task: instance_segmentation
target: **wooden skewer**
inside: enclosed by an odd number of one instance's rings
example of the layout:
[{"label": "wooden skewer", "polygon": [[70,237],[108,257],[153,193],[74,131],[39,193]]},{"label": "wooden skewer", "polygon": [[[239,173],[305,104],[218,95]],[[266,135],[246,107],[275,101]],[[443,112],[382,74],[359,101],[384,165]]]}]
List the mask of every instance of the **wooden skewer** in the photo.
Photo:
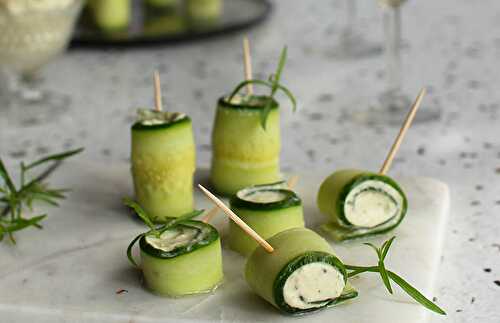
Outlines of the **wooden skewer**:
[{"label": "wooden skewer", "polygon": [[219,211],[219,207],[218,206],[214,206],[202,219],[202,222],[206,223],[210,222],[213,218],[218,212]]},{"label": "wooden skewer", "polygon": [[287,185],[289,189],[293,190],[296,185],[298,181],[299,177],[298,175],[293,175],[292,178],[291,176],[287,182]]},{"label": "wooden skewer", "polygon": [[411,124],[421,103],[426,92],[426,88],[422,88],[422,89],[417,97],[406,118],[386,158],[379,172],[381,175],[385,175],[389,169],[395,156],[395,155],[399,148],[405,135]]},{"label": "wooden skewer", "polygon": [[267,252],[271,253],[275,250],[270,244],[259,235],[232,211],[219,199],[200,184],[198,186],[211,201],[216,205],[224,212],[244,231],[265,249]]},{"label": "wooden skewer", "polygon": [[158,71],[155,71],[154,74],[154,86],[155,92],[154,90],[155,104],[155,110],[158,111],[162,111],[162,103],[161,90],[160,79]]},{"label": "wooden skewer", "polygon": [[[252,69],[250,51],[250,47],[248,38],[245,36],[243,40],[244,65],[244,72],[245,80],[251,80],[252,78]],[[253,85],[251,84],[247,84],[246,86],[247,94],[252,96],[253,92]]]}]

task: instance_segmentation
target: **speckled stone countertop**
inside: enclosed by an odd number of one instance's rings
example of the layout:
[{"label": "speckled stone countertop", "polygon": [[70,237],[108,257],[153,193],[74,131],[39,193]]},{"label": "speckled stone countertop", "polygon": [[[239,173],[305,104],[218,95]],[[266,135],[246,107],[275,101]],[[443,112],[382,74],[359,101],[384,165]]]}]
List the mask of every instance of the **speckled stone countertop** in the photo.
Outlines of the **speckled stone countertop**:
[{"label": "speckled stone countertop", "polygon": [[[497,63],[500,58],[500,3],[495,0],[472,1],[462,0],[408,1],[403,10],[405,88],[410,95],[416,94],[422,85],[427,85],[430,93],[425,102],[440,105],[444,112],[440,121],[412,126],[390,172],[395,175],[435,177],[449,184],[452,196],[452,206],[435,296],[449,314],[446,322],[500,322],[500,156],[500,90],[500,71]],[[8,161],[13,162],[72,147],[84,146],[86,150],[82,158],[110,163],[127,161],[129,153],[129,126],[134,116],[136,107],[153,105],[151,73],[156,68],[161,72],[165,108],[188,113],[194,121],[199,164],[208,166],[210,159],[210,135],[215,104],[218,97],[231,89],[242,78],[241,55],[241,34],[172,47],[159,47],[140,50],[98,51],[73,50],[45,69],[46,86],[68,95],[71,99],[66,110],[51,123],[19,128],[10,123],[7,113],[0,108],[0,155]],[[294,1],[280,1],[270,21],[250,31],[255,72],[263,76],[271,73],[283,44],[289,46],[289,58],[283,80],[295,93],[300,103],[298,113],[292,114],[284,106],[282,163],[284,170],[291,172],[314,168],[327,172],[344,167],[378,169],[398,129],[379,126],[364,126],[349,119],[351,112],[376,104],[376,96],[384,89],[383,56],[354,60],[340,60],[328,55],[338,39],[340,1]],[[362,11],[360,26],[372,41],[382,40],[381,13],[373,6]]]}]

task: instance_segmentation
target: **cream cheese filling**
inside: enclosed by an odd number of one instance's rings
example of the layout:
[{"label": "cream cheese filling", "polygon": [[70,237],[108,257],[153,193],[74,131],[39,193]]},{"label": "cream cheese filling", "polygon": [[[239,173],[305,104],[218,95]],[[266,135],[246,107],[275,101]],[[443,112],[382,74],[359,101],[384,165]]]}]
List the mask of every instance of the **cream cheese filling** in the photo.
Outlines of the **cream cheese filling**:
[{"label": "cream cheese filling", "polygon": [[238,198],[247,201],[255,203],[271,203],[280,201],[284,200],[288,196],[282,192],[278,190],[267,189],[259,190],[258,189],[253,191],[251,190],[248,191],[244,190],[240,190],[237,194]]},{"label": "cream cheese filling", "polygon": [[332,300],[340,296],[345,286],[344,276],[335,267],[327,263],[321,262],[314,262],[302,266],[293,272],[287,279],[284,285],[283,292],[284,300],[290,307],[300,309],[306,309],[320,307],[325,305]]},{"label": "cream cheese filling", "polygon": [[396,216],[402,211],[403,199],[402,195],[390,185],[380,181],[374,180],[367,180],[358,185],[351,190],[345,199],[344,212],[346,219],[353,225],[360,227],[372,228],[385,222]]},{"label": "cream cheese filling", "polygon": [[146,236],[146,242],[155,248],[163,251],[168,252],[174,250],[175,248],[193,245],[205,239],[209,232],[206,228],[200,229],[184,226],[180,226],[173,229],[169,229],[164,232],[158,237],[151,235]]}]

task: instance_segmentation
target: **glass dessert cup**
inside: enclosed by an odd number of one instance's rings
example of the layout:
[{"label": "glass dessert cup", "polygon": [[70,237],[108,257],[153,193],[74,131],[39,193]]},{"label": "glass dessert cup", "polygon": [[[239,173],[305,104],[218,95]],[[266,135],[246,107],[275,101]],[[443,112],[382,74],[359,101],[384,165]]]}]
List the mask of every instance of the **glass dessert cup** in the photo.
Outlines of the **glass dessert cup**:
[{"label": "glass dessert cup", "polygon": [[82,6],[82,0],[44,0],[40,1],[28,0],[8,0],[0,3],[0,64],[0,68],[2,72],[0,82],[0,99],[1,109],[7,109],[7,119],[17,125],[27,125],[45,122],[51,120],[68,105],[69,98],[57,93],[50,92],[41,88],[43,82],[40,73],[41,68],[66,49],[77,18]]}]

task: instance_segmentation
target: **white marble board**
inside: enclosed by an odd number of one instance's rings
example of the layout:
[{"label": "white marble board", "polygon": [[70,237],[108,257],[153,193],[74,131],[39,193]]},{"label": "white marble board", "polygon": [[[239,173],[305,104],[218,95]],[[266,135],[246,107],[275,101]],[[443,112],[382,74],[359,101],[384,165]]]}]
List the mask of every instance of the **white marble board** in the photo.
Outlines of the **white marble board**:
[{"label": "white marble board", "polygon": [[[132,193],[129,170],[126,164],[111,165],[71,162],[61,168],[50,181],[54,184],[73,188],[73,192],[60,208],[46,208],[50,215],[44,222],[44,230],[30,229],[18,234],[18,244],[14,246],[4,241],[0,246],[0,322],[51,322],[221,322],[292,321],[290,317],[281,315],[272,307],[250,292],[243,278],[244,259],[235,253],[223,248],[225,283],[213,294],[175,299],[161,298],[152,294],[141,285],[139,272],[130,266],[125,255],[125,249],[132,238],[145,229],[121,204],[121,197]],[[387,267],[399,273],[431,298],[435,276],[440,258],[444,228],[449,210],[449,190],[444,183],[428,178],[398,179],[407,193],[410,204],[406,219],[395,232],[367,240],[379,244],[393,234],[397,236],[387,260]],[[423,322],[430,313],[399,291],[394,296],[388,295],[376,274],[367,274],[362,277],[354,279],[353,283],[360,293],[358,298],[341,306],[296,319],[305,322],[323,322],[378,323]],[[315,229],[324,219],[315,206],[315,196],[321,180],[326,174],[305,172],[301,175],[296,189],[303,199],[307,226]],[[334,248],[347,264],[373,264],[376,260],[372,250],[362,244],[365,240],[336,244]],[[196,201],[198,208],[210,208],[209,202],[197,190]],[[223,232],[228,220],[221,213],[213,222]],[[206,171],[200,171],[197,179],[206,183]],[[129,291],[119,294],[115,293],[122,289]]]}]

